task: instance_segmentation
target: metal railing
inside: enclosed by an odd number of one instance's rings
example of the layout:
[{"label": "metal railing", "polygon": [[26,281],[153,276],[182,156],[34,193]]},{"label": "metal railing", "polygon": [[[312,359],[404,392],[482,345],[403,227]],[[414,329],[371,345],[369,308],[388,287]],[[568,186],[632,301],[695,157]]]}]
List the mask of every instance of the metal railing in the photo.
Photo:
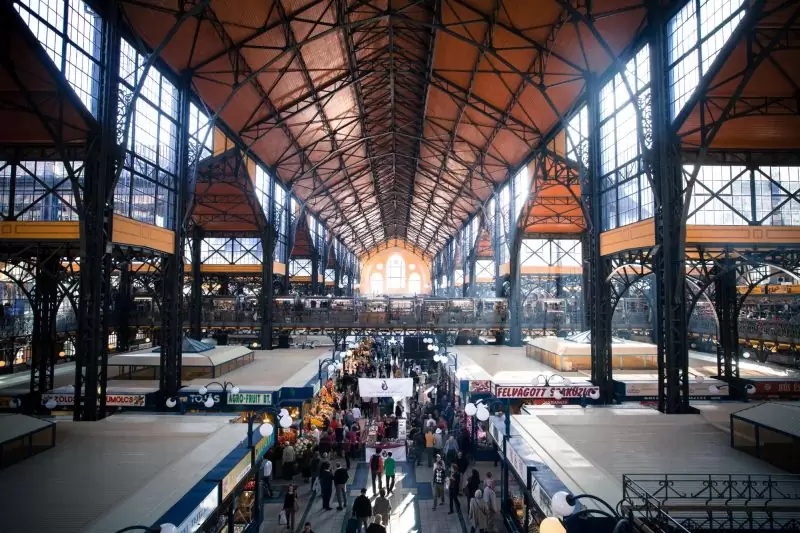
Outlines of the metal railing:
[{"label": "metal railing", "polygon": [[729,474],[671,474],[655,475],[623,475],[623,499],[620,505],[639,519],[667,531],[788,531],[800,531],[800,476],[792,475]]}]

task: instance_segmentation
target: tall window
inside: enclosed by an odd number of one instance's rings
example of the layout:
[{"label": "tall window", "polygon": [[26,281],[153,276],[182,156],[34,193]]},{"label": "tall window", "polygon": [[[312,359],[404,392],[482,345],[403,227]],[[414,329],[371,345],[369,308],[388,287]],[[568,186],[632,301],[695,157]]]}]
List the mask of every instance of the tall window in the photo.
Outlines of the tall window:
[{"label": "tall window", "polygon": [[[645,124],[650,113],[650,88],[649,47],[645,46],[626,64],[625,73],[618,73],[602,87],[600,94],[600,133],[601,205],[603,216],[603,230],[608,230],[636,222],[653,216],[653,198],[648,178],[644,171],[643,158],[644,144],[648,141],[639,135],[645,127],[637,128],[637,107]],[[634,93],[632,99],[628,89]]]},{"label": "tall window", "polygon": [[748,4],[745,0],[689,0],[686,4],[670,21],[667,28],[670,96],[670,107],[672,119],[676,118],[699,84],[701,78],[707,71],[743,17]]},{"label": "tall window", "polygon": [[515,196],[514,201],[514,208],[512,221],[516,222],[525,203],[528,199],[530,190],[530,177],[527,167],[523,167],[514,177],[514,192]]},{"label": "tall window", "polygon": [[[168,228],[173,227],[177,162],[178,103],[179,97],[177,88],[159,72],[157,68],[151,66],[140,94],[135,103],[130,128],[124,167],[115,191],[115,212],[145,223]],[[127,109],[134,89],[142,73],[146,59],[124,40],[121,44],[119,72],[120,81],[119,92],[121,114]],[[118,121],[118,128],[124,128],[124,121],[121,115]]]},{"label": "tall window", "polygon": [[19,0],[13,4],[23,20],[43,46],[46,52],[56,66],[64,75],[69,84],[86,107],[93,115],[97,115],[101,66],[102,20],[83,0]]},{"label": "tall window", "polygon": [[189,111],[189,162],[191,163],[205,159],[213,154],[213,131],[210,130],[210,122],[208,116],[196,105],[192,101]]},{"label": "tall window", "polygon": [[400,289],[405,288],[405,264],[403,258],[396,254],[391,256],[387,262],[387,289]]},{"label": "tall window", "polygon": [[382,274],[378,272],[373,272],[370,277],[370,290],[373,295],[379,295],[383,294],[384,290],[384,279]]},{"label": "tall window", "polygon": [[410,294],[418,295],[422,292],[422,282],[420,274],[416,272],[412,272],[408,277],[408,290]]},{"label": "tall window", "polygon": [[288,240],[286,228],[286,222],[287,210],[286,199],[287,195],[285,189],[277,182],[274,183],[274,215],[275,239],[274,260],[282,263],[285,259],[286,249],[288,245]]}]

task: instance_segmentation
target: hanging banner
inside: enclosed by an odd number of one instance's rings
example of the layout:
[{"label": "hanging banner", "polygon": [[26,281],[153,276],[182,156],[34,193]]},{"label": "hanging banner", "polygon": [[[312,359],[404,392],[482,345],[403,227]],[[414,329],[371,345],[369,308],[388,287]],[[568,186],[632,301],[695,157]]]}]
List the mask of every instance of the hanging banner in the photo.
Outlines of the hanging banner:
[{"label": "hanging banner", "polygon": [[386,379],[358,378],[359,394],[364,398],[389,397],[409,397],[413,395],[413,378],[388,378]]},{"label": "hanging banner", "polygon": [[599,395],[599,387],[589,385],[544,387],[546,386],[515,386],[495,385],[494,393],[497,398],[517,398],[521,399],[538,398],[555,399],[557,390],[560,394],[562,399],[577,398],[590,398],[592,394]]}]

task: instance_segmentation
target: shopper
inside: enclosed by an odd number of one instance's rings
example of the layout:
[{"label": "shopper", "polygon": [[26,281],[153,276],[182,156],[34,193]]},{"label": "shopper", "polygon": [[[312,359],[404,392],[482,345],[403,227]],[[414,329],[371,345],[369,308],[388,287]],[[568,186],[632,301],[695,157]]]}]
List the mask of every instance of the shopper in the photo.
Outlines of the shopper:
[{"label": "shopper", "polygon": [[320,454],[317,450],[313,455],[308,463],[307,470],[304,474],[306,477],[305,481],[308,482],[310,476],[311,485],[311,489],[314,493],[317,489],[315,483],[318,478],[321,471],[321,465],[322,461],[320,455]]},{"label": "shopper", "polygon": [[443,433],[441,428],[437,428],[434,434],[434,448],[437,455],[441,454],[443,449],[444,437]]},{"label": "shopper", "polygon": [[369,497],[367,497],[367,491],[365,488],[361,490],[361,494],[354,500],[353,509],[353,515],[359,522],[360,527],[366,528],[369,524],[370,517],[372,516],[372,506]]},{"label": "shopper", "polygon": [[319,481],[322,498],[322,510],[331,510],[330,503],[333,490],[334,477],[330,469],[330,464],[326,463],[320,473]]},{"label": "shopper", "polygon": [[370,468],[372,479],[373,494],[377,494],[378,490],[376,488],[376,479],[379,490],[383,488],[383,483],[382,476],[384,468],[383,459],[381,455],[381,450],[378,448],[370,459]]},{"label": "shopper", "polygon": [[413,439],[414,443],[415,455],[415,460],[416,466],[420,466],[423,454],[426,453],[426,440],[422,430],[418,430],[415,434]]},{"label": "shopper", "polygon": [[489,524],[489,513],[486,502],[483,499],[482,491],[476,490],[471,496],[468,513],[471,526],[471,533],[484,533],[487,531]]},{"label": "shopper", "polygon": [[433,462],[435,447],[435,439],[433,431],[427,430],[425,434],[425,442],[426,450],[428,458],[428,466],[431,467],[433,466]]},{"label": "shopper", "polygon": [[302,533],[314,533],[311,527],[311,523],[310,522],[306,522],[303,529]]},{"label": "shopper", "polygon": [[479,491],[481,481],[479,473],[476,469],[473,469],[471,475],[468,479],[466,485],[465,492],[467,499],[467,503],[468,511],[470,508],[470,501],[473,497],[476,491]]},{"label": "shopper", "polygon": [[283,448],[282,457],[282,461],[284,476],[286,480],[293,481],[296,456],[295,450],[291,443],[287,443],[287,445]]},{"label": "shopper", "polygon": [[494,481],[491,477],[491,473],[487,473],[487,476],[484,482],[483,499],[486,504],[487,514],[487,525],[488,523],[487,531],[490,533],[494,531],[494,524],[498,509],[494,487]]},{"label": "shopper", "polygon": [[[469,460],[462,448],[457,455],[456,463],[458,467],[460,472],[465,473],[467,472],[469,465]],[[480,483],[480,477],[478,474],[478,480]]]},{"label": "shopper", "polygon": [[433,509],[435,510],[437,506],[437,501],[440,501],[441,505],[444,505],[444,485],[446,476],[443,463],[440,461],[436,461],[432,474],[432,483],[434,496]]},{"label": "shopper", "polygon": [[294,532],[295,524],[295,515],[299,505],[296,489],[297,489],[296,485],[290,484],[284,497],[283,510],[287,519],[287,529]]},{"label": "shopper", "polygon": [[383,524],[383,517],[380,515],[376,515],[374,518],[374,522],[368,526],[365,533],[387,533],[387,529]]},{"label": "shopper", "polygon": [[343,467],[341,463],[338,463],[334,472],[334,482],[336,493],[337,503],[338,505],[336,509],[340,511],[347,506],[346,495],[346,486],[349,479],[349,474],[347,469]]},{"label": "shopper", "polygon": [[[392,493],[395,485],[396,463],[392,456],[392,452],[388,452],[387,458],[384,462],[384,472],[386,479],[386,487],[388,493]],[[388,526],[388,516],[386,521]]]},{"label": "shopper", "polygon": [[271,482],[271,478],[273,470],[273,464],[271,460],[266,456],[263,461],[262,470],[262,477],[264,485],[265,491],[265,495],[270,498],[274,497]]},{"label": "shopper", "polygon": [[457,443],[454,437],[451,435],[447,440],[444,449],[444,454],[447,466],[454,464],[458,457],[459,452]]},{"label": "shopper", "polygon": [[459,494],[461,489],[461,475],[456,465],[452,464],[448,487],[449,491],[449,503],[450,507],[449,514],[454,514],[454,507],[460,510]]},{"label": "shopper", "polygon": [[384,525],[388,526],[390,516],[392,507],[391,503],[386,496],[386,493],[382,488],[373,505],[373,514],[375,517],[380,516],[384,518]]}]

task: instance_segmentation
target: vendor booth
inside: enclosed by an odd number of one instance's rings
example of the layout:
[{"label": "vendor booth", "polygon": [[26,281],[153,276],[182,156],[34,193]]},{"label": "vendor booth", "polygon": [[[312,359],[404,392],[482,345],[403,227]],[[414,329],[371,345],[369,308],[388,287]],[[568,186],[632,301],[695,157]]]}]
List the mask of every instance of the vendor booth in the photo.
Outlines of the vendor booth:
[{"label": "vendor booth", "polygon": [[504,463],[504,471],[508,472],[507,493],[500,492],[502,513],[509,530],[515,533],[539,533],[539,524],[547,517],[554,515],[551,509],[551,498],[557,492],[569,490],[536,453],[519,431],[512,418],[510,435],[507,442],[505,456],[503,456],[503,440],[505,436],[505,418],[496,416],[490,419],[491,424],[490,435],[497,447],[500,458]]},{"label": "vendor booth", "polygon": [[[399,462],[407,461],[406,420],[400,418],[397,422],[397,435],[393,438],[384,437],[378,441],[377,428],[377,421],[373,421],[365,427],[365,433],[364,440],[366,460],[368,463],[372,456],[379,451],[385,458],[391,451],[393,459]],[[358,383],[359,394],[364,398],[408,398],[412,396],[414,387],[412,378],[397,378],[385,379],[359,378]]]}]

